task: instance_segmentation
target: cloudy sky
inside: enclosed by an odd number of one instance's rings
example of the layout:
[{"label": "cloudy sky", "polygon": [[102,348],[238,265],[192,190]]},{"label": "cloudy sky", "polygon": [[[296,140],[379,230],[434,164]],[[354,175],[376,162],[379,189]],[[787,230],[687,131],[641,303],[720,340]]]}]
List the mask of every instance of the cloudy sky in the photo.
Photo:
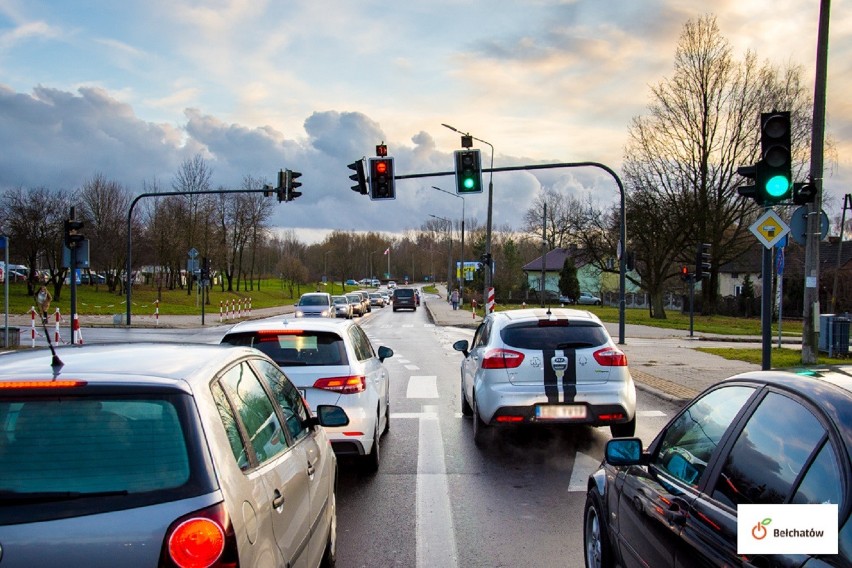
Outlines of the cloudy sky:
[{"label": "cloudy sky", "polygon": [[[281,167],[302,172],[303,197],[275,207],[274,226],[297,229],[308,242],[329,229],[395,231],[417,228],[430,215],[460,218],[459,200],[431,188],[455,189],[452,176],[397,181],[397,200],[374,202],[351,191],[347,163],[374,153],[376,143],[385,142],[400,174],[452,171],[452,152],[459,148],[459,135],[440,125],[445,122],[493,144],[495,168],[535,163],[597,161],[619,172],[630,119],[646,112],[651,86],[671,76],[675,49],[684,23],[712,11],[738,59],[749,49],[776,65],[802,65],[807,83],[813,83],[819,0],[557,0],[421,0],[413,3],[364,0],[0,0],[0,186],[75,188],[99,172],[136,192],[154,180],[168,189],[181,162],[200,153],[213,169],[213,186],[238,187],[246,174],[274,182]],[[827,159],[825,190],[839,199],[852,185],[852,13],[845,0],[834,0],[830,35],[827,130],[836,154]],[[577,195],[616,201],[618,192],[610,176],[592,168],[494,174],[494,225],[519,227],[523,213],[542,186]],[[483,194],[465,198],[467,216],[485,220],[487,197]],[[492,148],[479,143],[487,167]]]}]

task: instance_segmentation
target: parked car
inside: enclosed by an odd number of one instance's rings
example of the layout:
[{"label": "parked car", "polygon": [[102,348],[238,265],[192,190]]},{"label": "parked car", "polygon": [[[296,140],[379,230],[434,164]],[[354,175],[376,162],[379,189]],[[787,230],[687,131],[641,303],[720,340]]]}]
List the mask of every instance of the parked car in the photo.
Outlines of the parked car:
[{"label": "parked car", "polygon": [[411,288],[402,288],[398,287],[394,288],[392,297],[393,311],[395,312],[400,309],[410,309],[416,312],[417,306],[415,295],[415,290]]},{"label": "parked car", "polygon": [[189,566],[332,565],[336,554],[336,459],[323,426],[344,426],[348,420],[340,407],[319,406],[314,417],[297,390],[271,359],[255,350],[214,345],[157,343],[78,346],[55,349],[61,364],[53,365],[44,350],[18,351],[0,356],[0,539],[3,568],[46,566]]},{"label": "parked car", "polygon": [[576,301],[576,304],[583,305],[601,305],[602,303],[601,298],[595,296],[590,293],[586,292],[581,292]]},{"label": "parked car", "polygon": [[353,279],[349,279],[345,281],[345,285],[350,286],[357,286],[358,284],[359,283],[355,280]]},{"label": "parked car", "polygon": [[383,297],[380,293],[376,292],[369,293],[370,302],[371,306],[374,305],[382,308],[386,305],[385,301]]},{"label": "parked car", "polygon": [[[685,405],[644,450],[640,438],[612,439],[606,444],[603,466],[590,476],[584,515],[584,545],[586,566],[852,566],[852,465],[852,366],[832,371],[806,372],[762,371],[740,374],[714,385]],[[782,504],[837,504],[838,555],[784,554],[738,554],[738,509],[745,505],[777,505]],[[767,530],[767,549],[787,544]],[[785,529],[779,519],[772,519],[771,529]]]},{"label": "parked car", "polygon": [[295,314],[296,317],[321,317],[330,318],[335,317],[332,307],[331,294],[320,292],[313,293],[306,293],[302,295],[296,305]]},{"label": "parked car", "polygon": [[347,298],[352,308],[353,316],[362,316],[366,313],[365,310],[362,297],[358,294],[353,292],[346,294],[346,298]]},{"label": "parked car", "polygon": [[334,317],[340,317],[348,319],[352,319],[354,317],[353,308],[348,299],[345,295],[336,295],[332,296],[332,300]]},{"label": "parked car", "polygon": [[367,471],[377,471],[380,461],[380,436],[390,429],[389,410],[389,375],[382,362],[394,354],[390,348],[382,346],[375,350],[364,332],[356,323],[346,320],[288,320],[277,318],[239,323],[227,332],[221,342],[229,344],[252,346],[266,353],[278,364],[301,391],[311,407],[328,404],[338,405],[344,409],[350,421],[347,427],[327,429],[333,449],[339,454],[359,456]]},{"label": "parked car", "polygon": [[564,308],[508,310],[489,314],[478,327],[471,343],[462,339],[452,345],[465,356],[461,364],[461,407],[463,415],[472,417],[474,439],[479,445],[487,440],[494,425],[525,423],[559,423],[570,425],[608,426],[613,436],[631,436],[635,430],[636,391],[625,354],[617,347],[599,318],[590,312]]}]

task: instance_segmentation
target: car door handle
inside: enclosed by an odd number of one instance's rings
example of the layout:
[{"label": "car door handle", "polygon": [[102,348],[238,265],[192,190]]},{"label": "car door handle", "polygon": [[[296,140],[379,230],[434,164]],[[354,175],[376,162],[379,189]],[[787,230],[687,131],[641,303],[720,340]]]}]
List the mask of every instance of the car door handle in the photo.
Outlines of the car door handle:
[{"label": "car door handle", "polygon": [[285,502],[285,498],[278,489],[275,489],[273,498],[272,502],[273,508],[277,509],[283,506]]},{"label": "car door handle", "polygon": [[308,476],[311,477],[313,476],[316,470],[314,465],[312,463],[308,463],[307,472]]},{"label": "car door handle", "polygon": [[667,509],[665,513],[665,517],[669,523],[675,525],[682,526],[686,525],[687,515],[686,511],[677,505],[673,505],[671,508]]}]

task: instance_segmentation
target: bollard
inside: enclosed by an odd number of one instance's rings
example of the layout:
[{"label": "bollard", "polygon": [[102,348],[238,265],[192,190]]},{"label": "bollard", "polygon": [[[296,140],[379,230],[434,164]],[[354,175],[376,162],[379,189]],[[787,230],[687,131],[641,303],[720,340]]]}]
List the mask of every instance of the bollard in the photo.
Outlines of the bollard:
[{"label": "bollard", "polygon": [[35,345],[36,332],[35,323],[35,318],[36,310],[34,306],[30,309],[31,317],[31,336],[32,346],[34,349]]},{"label": "bollard", "polygon": [[220,299],[219,306],[219,322],[222,323],[223,321],[223,305],[221,300]]},{"label": "bollard", "polygon": [[82,345],[83,341],[79,321],[78,314],[75,313],[73,319],[73,329],[72,344],[78,344]]},{"label": "bollard", "polygon": [[54,341],[57,345],[61,343],[60,328],[61,315],[58,307],[57,307],[54,314],[55,318],[55,328]]},{"label": "bollard", "polygon": [[155,325],[158,326],[159,322],[159,300],[155,300]]}]

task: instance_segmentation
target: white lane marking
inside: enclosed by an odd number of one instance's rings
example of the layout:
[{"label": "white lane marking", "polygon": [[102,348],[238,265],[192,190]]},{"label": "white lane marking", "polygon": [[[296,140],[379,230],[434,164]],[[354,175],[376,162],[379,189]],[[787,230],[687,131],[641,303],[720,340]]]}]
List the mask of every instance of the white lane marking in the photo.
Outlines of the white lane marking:
[{"label": "white lane marking", "polygon": [[601,460],[593,457],[581,452],[576,452],[568,489],[568,491],[585,491],[589,475],[593,473],[600,466]]},{"label": "white lane marking", "polygon": [[390,417],[393,419],[418,419],[426,417],[427,418],[437,418],[437,412],[401,412],[399,413],[391,413]]},{"label": "white lane marking", "polygon": [[407,387],[407,398],[438,398],[437,380],[437,376],[410,376]]},{"label": "white lane marking", "polygon": [[[410,360],[403,358],[396,358],[397,362],[401,364],[406,364],[410,363]],[[396,357],[396,353],[395,351],[395,355]]]},{"label": "white lane marking", "polygon": [[412,371],[416,371],[420,369],[417,365],[409,364],[411,365],[404,365],[406,369]]},{"label": "white lane marking", "polygon": [[[430,568],[436,566],[454,568],[458,566],[458,562],[452,513],[450,502],[440,423],[437,417],[437,406],[423,406],[424,414],[419,420],[418,464],[416,490],[416,537],[417,541],[416,564],[417,568]],[[426,416],[430,412],[436,416]]]},{"label": "white lane marking", "polygon": [[656,410],[648,410],[644,411],[636,411],[637,416],[644,417],[664,417],[668,415],[662,411]]}]

